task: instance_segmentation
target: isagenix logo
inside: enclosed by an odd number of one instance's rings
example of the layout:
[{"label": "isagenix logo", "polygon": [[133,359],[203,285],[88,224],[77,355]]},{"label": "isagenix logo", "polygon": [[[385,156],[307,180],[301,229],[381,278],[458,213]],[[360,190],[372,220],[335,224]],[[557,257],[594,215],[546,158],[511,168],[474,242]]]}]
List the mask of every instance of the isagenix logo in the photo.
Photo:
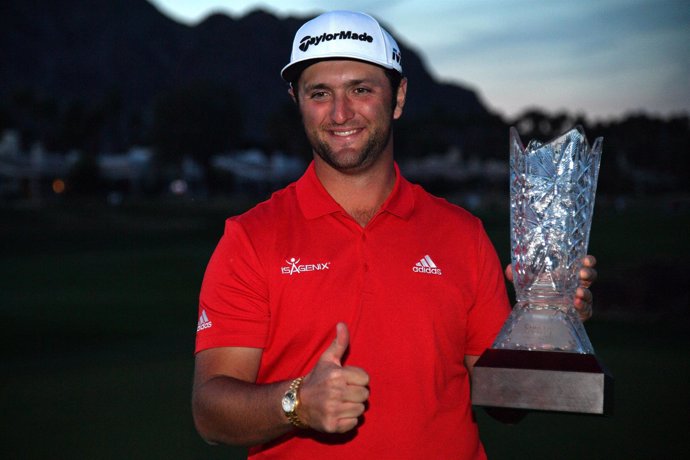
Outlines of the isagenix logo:
[{"label": "isagenix logo", "polygon": [[312,264],[300,264],[300,259],[292,257],[293,258],[288,259],[285,261],[287,265],[281,267],[281,273],[285,275],[301,274],[307,272],[329,270],[331,262],[324,262]]}]

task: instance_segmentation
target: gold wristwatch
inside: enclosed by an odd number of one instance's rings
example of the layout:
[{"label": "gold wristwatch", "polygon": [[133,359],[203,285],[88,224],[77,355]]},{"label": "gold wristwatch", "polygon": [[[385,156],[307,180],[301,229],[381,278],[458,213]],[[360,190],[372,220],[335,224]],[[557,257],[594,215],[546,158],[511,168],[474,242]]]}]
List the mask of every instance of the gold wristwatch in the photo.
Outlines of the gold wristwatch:
[{"label": "gold wristwatch", "polygon": [[299,397],[299,388],[303,381],[304,377],[300,377],[294,380],[293,380],[289,388],[284,395],[281,401],[283,411],[292,425],[299,428],[309,428],[299,418],[296,412],[300,402]]}]

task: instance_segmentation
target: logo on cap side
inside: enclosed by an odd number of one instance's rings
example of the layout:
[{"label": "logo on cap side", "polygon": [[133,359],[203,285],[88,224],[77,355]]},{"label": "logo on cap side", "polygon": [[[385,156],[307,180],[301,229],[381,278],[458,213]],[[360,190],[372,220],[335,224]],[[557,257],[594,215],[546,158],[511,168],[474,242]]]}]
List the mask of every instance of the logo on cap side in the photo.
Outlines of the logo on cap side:
[{"label": "logo on cap side", "polygon": [[312,45],[317,46],[324,41],[341,40],[356,40],[371,43],[373,42],[373,37],[364,32],[365,33],[359,33],[352,31],[341,31],[338,33],[324,33],[319,36],[313,37],[309,35],[303,37],[300,41],[299,49],[304,52]]}]

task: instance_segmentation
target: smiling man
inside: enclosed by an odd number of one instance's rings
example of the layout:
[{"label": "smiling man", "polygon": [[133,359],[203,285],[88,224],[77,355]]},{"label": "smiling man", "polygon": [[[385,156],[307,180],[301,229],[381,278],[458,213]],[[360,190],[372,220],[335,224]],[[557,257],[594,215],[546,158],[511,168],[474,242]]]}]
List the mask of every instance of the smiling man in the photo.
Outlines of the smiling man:
[{"label": "smiling man", "polygon": [[[397,43],[372,17],[361,13],[338,11],[322,15],[306,23],[295,35],[290,63],[281,72],[302,115],[304,127],[313,150],[313,160],[303,177],[244,214],[227,220],[224,234],[209,263],[200,294],[193,401],[194,418],[199,433],[209,442],[251,446],[250,458],[353,459],[485,458],[470,405],[470,372],[478,356],[490,345],[510,311],[499,260],[479,220],[461,208],[435,197],[403,178],[394,159],[393,122],[403,114],[407,88]],[[591,292],[581,287],[576,304],[585,318],[590,314]],[[580,274],[584,287],[596,276],[590,267]]]},{"label": "smiling man", "polygon": [[401,116],[405,99],[407,81],[402,79],[394,89],[381,68],[370,64],[351,60],[325,60],[313,64],[305,68],[292,90],[293,97],[298,101],[306,133],[315,153],[314,162],[315,173],[331,196],[353,217],[364,227],[392,191],[396,176],[393,166],[393,148],[392,121]]}]

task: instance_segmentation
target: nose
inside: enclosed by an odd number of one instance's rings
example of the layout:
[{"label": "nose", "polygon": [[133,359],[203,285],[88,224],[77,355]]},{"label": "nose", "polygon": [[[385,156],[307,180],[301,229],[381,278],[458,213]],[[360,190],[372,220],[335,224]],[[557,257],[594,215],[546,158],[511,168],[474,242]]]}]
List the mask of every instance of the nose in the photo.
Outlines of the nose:
[{"label": "nose", "polygon": [[331,114],[332,120],[336,123],[340,124],[344,123],[353,117],[354,113],[352,109],[351,102],[346,94],[336,94],[334,98],[333,97],[333,102]]}]

